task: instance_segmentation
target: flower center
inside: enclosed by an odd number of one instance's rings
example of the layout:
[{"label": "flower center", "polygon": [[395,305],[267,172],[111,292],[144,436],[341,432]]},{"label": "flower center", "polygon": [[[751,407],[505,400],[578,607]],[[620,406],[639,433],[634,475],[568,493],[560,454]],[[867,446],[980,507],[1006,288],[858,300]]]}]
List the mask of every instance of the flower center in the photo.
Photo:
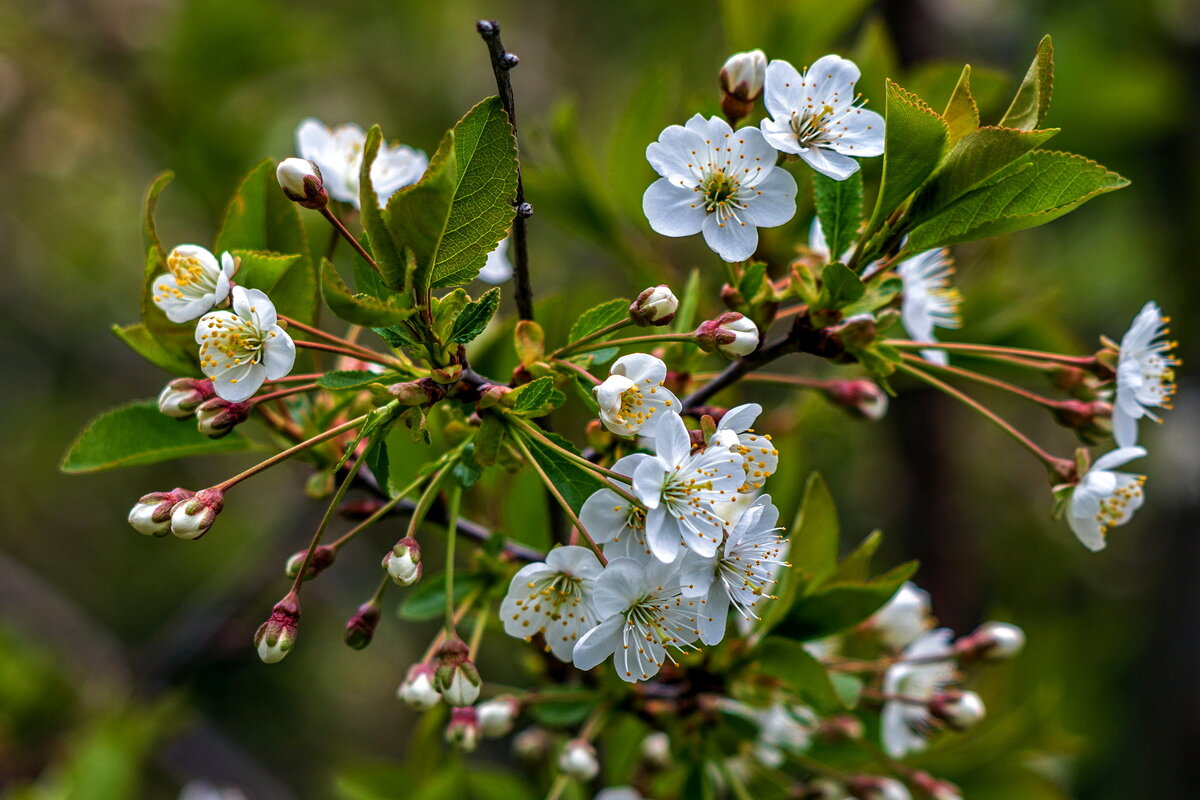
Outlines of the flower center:
[{"label": "flower center", "polygon": [[722,226],[727,219],[737,218],[737,210],[746,207],[745,203],[739,201],[739,197],[743,187],[736,176],[728,174],[722,169],[707,171],[699,188],[703,195],[705,212],[716,214]]},{"label": "flower center", "polygon": [[[262,333],[252,324],[238,317],[224,318],[209,318],[205,324],[210,332],[202,335],[203,341],[200,354],[202,366],[217,367],[227,369],[247,363],[256,364],[262,362],[264,338]],[[223,362],[217,355],[223,356]]]},{"label": "flower center", "polygon": [[828,119],[835,109],[827,103],[822,105],[819,111],[811,106],[800,112],[793,112],[790,122],[791,127],[798,140],[801,144],[811,143],[815,144],[835,138],[832,131],[833,120]]},{"label": "flower center", "polygon": [[185,287],[195,283],[200,284],[205,282],[205,270],[200,260],[194,256],[186,255],[173,252],[167,257],[167,268],[175,278],[179,287]]},{"label": "flower center", "polygon": [[1121,524],[1128,517],[1128,507],[1130,503],[1142,496],[1143,492],[1142,486],[1145,481],[1145,476],[1137,476],[1135,480],[1119,486],[1108,496],[1101,500],[1096,518],[1100,525],[1102,534],[1107,532],[1110,528]]}]

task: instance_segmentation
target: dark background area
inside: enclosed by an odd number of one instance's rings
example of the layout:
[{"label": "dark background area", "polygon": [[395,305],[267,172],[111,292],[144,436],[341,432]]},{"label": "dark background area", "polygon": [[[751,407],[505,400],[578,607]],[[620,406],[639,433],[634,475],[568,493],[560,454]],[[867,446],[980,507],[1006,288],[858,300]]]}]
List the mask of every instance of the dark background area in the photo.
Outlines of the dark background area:
[{"label": "dark background area", "polygon": [[[662,279],[646,265],[662,261],[672,284],[700,265],[714,312],[721,265],[696,241],[665,241],[648,232],[639,196],[654,176],[642,154],[663,127],[716,107],[715,73],[728,53],[756,46],[799,65],[832,50],[856,59],[865,73],[859,89],[881,110],[885,74],[941,108],[963,62],[971,62],[985,119],[997,119],[1043,33],[1055,36],[1054,148],[1081,153],[1132,179],[1133,185],[1047,227],[958,249],[966,340],[1091,351],[1101,333],[1118,338],[1144,301],[1155,298],[1173,318],[1184,361],[1177,406],[1162,427],[1144,426],[1148,506],[1098,554],[1087,553],[1050,514],[1050,498],[1040,469],[994,430],[945,398],[902,382],[887,419],[876,425],[853,422],[815,397],[758,389],[785,452],[775,494],[789,517],[809,471],[825,473],[841,506],[847,547],[878,526],[888,533],[881,562],[922,559],[917,581],[931,592],[940,621],[963,632],[992,615],[1018,622],[1031,638],[993,714],[1018,716],[1037,736],[1008,741],[1060,787],[1062,798],[1191,798],[1200,782],[1200,620],[1196,374],[1189,369],[1200,283],[1194,264],[1200,178],[1200,6],[1188,0],[908,0],[904,2],[560,2],[320,3],[307,0],[0,0],[0,362],[6,366],[0,470],[0,790],[21,798],[171,796],[191,777],[241,785],[263,798],[357,797],[344,776],[358,763],[400,759],[414,717],[391,697],[403,671],[428,640],[430,629],[386,617],[377,643],[361,654],[340,644],[342,620],[369,595],[394,528],[381,531],[307,591],[302,646],[282,665],[266,668],[253,655],[249,638],[283,590],[282,559],[305,542],[323,507],[304,497],[299,464],[257,478],[253,496],[230,503],[216,532],[197,543],[139,537],[124,522],[130,504],[146,490],[210,484],[250,461],[244,454],[67,478],[56,467],[76,431],[99,410],[157,392],[165,378],[106,332],[112,322],[132,322],[141,273],[140,196],[151,176],[168,167],[177,173],[159,208],[166,243],[210,242],[235,183],[260,158],[292,155],[292,130],[302,117],[383,125],[386,135],[432,152],[443,130],[495,86],[473,21],[496,17],[521,64],[513,74],[523,138],[536,296],[550,337],[561,337],[583,308]],[[473,514],[535,540],[546,522],[521,506],[522,484],[499,506],[474,501]],[[1074,446],[1070,434],[1001,396],[995,405],[1062,455]],[[810,215],[764,240],[782,264],[792,241],[803,241]],[[513,652],[497,634],[492,656]]]}]

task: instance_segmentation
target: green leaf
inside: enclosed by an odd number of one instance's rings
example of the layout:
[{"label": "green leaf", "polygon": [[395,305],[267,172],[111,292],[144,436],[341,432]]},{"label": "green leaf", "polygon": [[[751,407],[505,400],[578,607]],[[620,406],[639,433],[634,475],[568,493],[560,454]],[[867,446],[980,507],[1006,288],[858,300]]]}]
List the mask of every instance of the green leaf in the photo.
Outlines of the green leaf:
[{"label": "green leaf", "polygon": [[798,600],[786,617],[775,629],[779,634],[801,640],[813,640],[844,631],[867,619],[886,603],[916,570],[918,562],[910,561],[865,583],[825,583],[817,590]]},{"label": "green leaf", "polygon": [[738,283],[737,288],[743,299],[748,303],[754,303],[758,298],[759,293],[765,287],[767,265],[760,261],[751,261],[746,267]]},{"label": "green leaf", "polygon": [[482,465],[476,460],[474,443],[469,443],[463,450],[462,457],[456,460],[452,470],[452,475],[462,488],[467,489],[474,485],[482,475]]},{"label": "green leaf", "polygon": [[1043,224],[1069,212],[1096,196],[1127,186],[1128,180],[1096,163],[1080,156],[1052,151],[1033,151],[1026,156],[1028,166],[1011,170],[996,180],[969,193],[912,231],[905,249],[907,253],[1008,233]]},{"label": "green leaf", "polygon": [[451,342],[466,344],[471,342],[483,332],[497,310],[500,299],[500,288],[491,288],[479,300],[469,303],[462,311],[455,320],[449,338]]},{"label": "green leaf", "polygon": [[[586,499],[603,486],[594,475],[559,452],[515,426],[509,429],[512,434],[521,436],[528,449],[555,488],[560,492],[569,506],[577,513]],[[578,455],[578,449],[569,441],[554,433],[543,431],[542,434],[560,447]]]},{"label": "green leaf", "polygon": [[822,285],[818,306],[823,309],[841,309],[854,303],[861,299],[866,292],[866,287],[856,273],[838,261],[826,265],[822,272]]},{"label": "green leaf", "polygon": [[364,326],[381,327],[396,325],[409,318],[414,311],[410,308],[399,307],[398,303],[406,301],[404,297],[398,296],[385,301],[363,293],[353,294],[331,262],[324,258],[322,265],[321,276],[323,294],[326,302],[335,314],[346,321]]},{"label": "green leaf", "polygon": [[265,159],[253,168],[239,186],[229,203],[213,250],[218,256],[222,251],[247,250],[299,255],[299,259],[275,283],[270,294],[273,303],[280,314],[310,324],[316,315],[318,292],[317,281],[306,233],[296,204],[286,198],[278,186],[273,160]]},{"label": "green leaf", "polygon": [[970,81],[971,69],[970,65],[965,65],[949,100],[946,108],[942,115],[948,126],[948,143],[951,147],[958,141],[978,128],[980,123],[979,111],[971,90]]},{"label": "green leaf", "polygon": [[505,432],[505,427],[499,418],[491,414],[482,415],[481,425],[474,441],[474,450],[477,461],[484,466],[491,466],[496,463]]},{"label": "green leaf", "polygon": [[870,561],[882,542],[883,536],[881,531],[877,530],[867,536],[853,552],[849,554],[825,580],[826,583],[855,583],[868,581],[870,573]]},{"label": "green leaf", "polygon": [[575,700],[558,700],[550,702],[540,702],[530,706],[530,713],[539,723],[553,727],[568,728],[578,726],[596,706],[596,696],[592,695],[585,699]]},{"label": "green leaf", "polygon": [[1045,142],[1057,133],[1058,129],[1025,131],[1011,128],[982,127],[965,136],[953,146],[932,178],[915,198],[909,215],[910,219],[919,220],[929,217],[970,191],[980,186]]},{"label": "green leaf", "polygon": [[834,673],[829,676],[843,706],[848,709],[854,709],[858,704],[864,684],[862,679],[857,676],[843,673]]},{"label": "green leaf", "polygon": [[160,268],[165,270],[166,251],[161,242],[157,231],[155,215],[157,205],[160,194],[173,179],[174,173],[168,170],[158,174],[148,186],[145,192],[143,202],[143,237],[144,247],[155,252],[157,256]]},{"label": "green leaf", "polygon": [[791,547],[789,558],[796,570],[814,580],[819,580],[834,570],[837,564],[839,544],[839,525],[834,501],[822,476],[815,472],[810,475],[806,484],[802,504],[791,527]]},{"label": "green leaf", "polygon": [[370,246],[370,250],[381,271],[378,278],[391,289],[405,292],[409,285],[410,262],[403,250],[402,243],[397,242],[387,225],[370,177],[371,168],[377,156],[382,140],[382,129],[377,124],[367,132],[360,172],[360,204],[362,225]]},{"label": "green leaf", "polygon": [[[442,571],[432,575],[426,574],[420,583],[406,597],[397,610],[401,618],[411,621],[422,621],[434,619],[443,614],[445,610],[445,576]],[[453,589],[454,604],[458,605],[469,593],[482,584],[482,577],[473,574],[456,572]]]},{"label": "green leaf", "polygon": [[679,296],[680,304],[670,328],[672,332],[679,333],[691,331],[695,326],[694,321],[698,306],[701,284],[699,268],[693,268],[689,274],[683,291]]},{"label": "green leaf", "polygon": [[361,390],[373,384],[389,384],[405,380],[405,376],[395,372],[385,373],[378,373],[365,370],[339,370],[325,373],[316,381],[319,387],[332,390]]},{"label": "green leaf", "polygon": [[252,448],[252,443],[236,431],[220,439],[211,439],[199,432],[193,422],[174,419],[159,413],[156,400],[136,402],[107,411],[90,422],[67,451],[60,468],[63,472],[74,474],[93,472],[118,467],[139,465],[195,455],[241,451]]},{"label": "green leaf", "polygon": [[396,326],[376,327],[371,329],[387,342],[392,347],[396,348],[409,347],[416,348],[420,346],[407,329],[401,325]]},{"label": "green leaf", "polygon": [[947,123],[922,100],[889,80],[887,83],[885,149],[882,180],[874,211],[866,235],[874,233],[895,209],[927,179],[937,166],[945,149],[948,133]]},{"label": "green leaf", "polygon": [[378,486],[386,493],[390,495],[391,491],[389,487],[390,479],[390,461],[385,433],[373,436],[370,446],[365,454],[366,464],[375,478]]},{"label": "green leaf", "polygon": [[999,124],[1006,127],[1030,130],[1040,127],[1048,111],[1051,101],[1053,89],[1053,44],[1050,36],[1046,35],[1039,43],[1035,56],[1011,104]]},{"label": "green leaf", "polygon": [[180,347],[167,346],[150,332],[143,323],[121,327],[114,324],[111,329],[113,333],[138,354],[151,363],[171,373],[182,376],[193,376],[199,373],[199,362],[189,357],[196,351]]},{"label": "green leaf", "polygon": [[437,340],[442,343],[449,342],[453,324],[470,300],[469,296],[463,288],[455,288],[442,297],[432,299],[433,317],[433,333]]},{"label": "green leaf", "polygon": [[542,416],[566,402],[566,398],[563,393],[554,388],[553,377],[545,376],[518,387],[509,394],[507,401],[512,403],[513,412],[525,416],[535,417]]},{"label": "green leaf", "polygon": [[301,258],[299,254],[292,255],[246,250],[235,250],[230,253],[241,261],[235,279],[238,284],[250,289],[258,289],[270,295],[282,278]]},{"label": "green leaf", "polygon": [[798,694],[820,714],[834,714],[847,710],[841,696],[831,682],[829,674],[803,646],[800,642],[771,635],[764,640],[757,653],[762,673],[779,679]]},{"label": "green leaf", "polygon": [[490,98],[473,107],[442,140],[422,181],[394,194],[383,216],[392,235],[412,249],[418,266],[413,282],[421,292],[432,288],[465,284],[477,275],[487,256],[506,235],[513,219],[517,169],[515,137],[499,98]]},{"label": "green leaf", "polygon": [[831,260],[839,260],[854,241],[862,220],[863,206],[863,187],[861,170],[844,180],[835,180],[816,172],[813,173],[813,189],[816,211],[827,242]]},{"label": "green leaf", "polygon": [[592,334],[618,322],[629,318],[630,300],[622,298],[616,298],[604,302],[589,309],[580,316],[571,327],[568,337],[570,343]]}]

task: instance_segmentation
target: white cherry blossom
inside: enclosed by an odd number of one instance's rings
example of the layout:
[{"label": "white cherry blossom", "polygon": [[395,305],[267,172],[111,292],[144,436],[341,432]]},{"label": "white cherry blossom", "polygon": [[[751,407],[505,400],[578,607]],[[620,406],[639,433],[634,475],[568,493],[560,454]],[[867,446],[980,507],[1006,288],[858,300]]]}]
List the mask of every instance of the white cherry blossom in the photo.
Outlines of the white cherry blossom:
[{"label": "white cherry blossom", "polygon": [[757,402],[737,406],[727,411],[722,417],[717,426],[717,433],[726,432],[737,437],[731,451],[742,455],[745,474],[745,483],[739,488],[740,492],[749,493],[762,488],[764,481],[777,470],[779,456],[778,451],[770,435],[757,433],[752,426],[763,410]]},{"label": "white cherry blossom", "polygon": [[902,660],[889,667],[884,677],[883,690],[889,698],[884,705],[881,717],[881,732],[884,748],[893,758],[901,758],[909,753],[921,751],[927,747],[929,734],[938,728],[938,722],[930,712],[928,703],[957,681],[956,667],[953,659],[952,631],[944,628],[929,631],[918,637],[903,651]]},{"label": "white cherry blossom", "polygon": [[680,591],[677,567],[653,559],[642,563],[629,559],[616,559],[609,562],[596,581],[594,596],[595,609],[602,622],[584,635],[575,646],[572,660],[578,669],[589,670],[611,657],[618,676],[629,683],[652,678],[671,655],[668,647],[680,650],[692,647],[699,634],[700,616],[704,613],[703,600],[683,598]]},{"label": "white cherry blossom", "polygon": [[[901,313],[901,322],[911,338],[916,341],[936,341],[933,331],[935,327],[954,329],[960,326],[959,306],[962,300],[960,293],[949,285],[954,272],[953,261],[947,249],[935,249],[923,252],[901,262],[895,268],[903,283]],[[923,359],[936,364],[946,364],[948,360],[944,351],[929,349],[921,351]]]},{"label": "white cherry blossom", "polygon": [[682,407],[680,401],[665,385],[667,367],[662,360],[647,354],[634,353],[617,358],[610,370],[610,376],[593,390],[598,404],[600,420],[608,430],[619,435],[632,436],[640,433],[651,434],[660,418],[678,412]]},{"label": "white cherry blossom", "polygon": [[758,246],[757,227],[774,227],[788,222],[795,214],[796,181],[788,172],[775,166],[777,155],[758,129],[746,127],[734,132],[725,121],[717,117],[706,120],[698,113],[683,126],[669,125],[647,149],[647,158],[661,178],[650,186],[643,196],[643,209],[652,228],[662,235],[678,237],[702,233],[707,244],[724,260],[732,262],[748,259]]},{"label": "white cherry blossom", "polygon": [[579,637],[598,623],[593,606],[593,587],[602,567],[594,554],[586,548],[575,546],[561,546],[549,551],[545,561],[526,565],[516,573],[500,608],[500,615],[506,631],[509,635],[527,640],[539,633],[543,634],[548,648],[559,660],[570,661],[573,649]]},{"label": "white cherry blossom", "polygon": [[1147,302],[1121,340],[1116,375],[1116,394],[1112,415],[1114,438],[1120,448],[1135,446],[1138,437],[1137,422],[1144,416],[1159,420],[1150,408],[1155,407],[1170,408],[1170,402],[1175,390],[1174,367],[1180,362],[1169,352],[1176,344],[1165,338],[1169,331],[1166,326],[1170,319],[1164,316],[1156,303]]},{"label": "white cherry blossom", "polygon": [[[603,488],[592,494],[584,503],[580,511],[580,520],[594,541],[601,546],[606,559],[629,558],[640,561],[652,557],[646,538],[646,511],[611,489]],[[619,474],[631,477],[638,463],[654,457],[644,454],[633,454],[617,461],[611,469]]]},{"label": "white cherry blossom", "polygon": [[[342,124],[331,129],[316,119],[309,118],[302,121],[296,131],[296,142],[301,158],[311,161],[320,168],[325,187],[332,198],[352,204],[357,209],[360,204],[360,173],[366,136],[362,128],[352,123]],[[371,169],[371,183],[382,206],[398,190],[419,181],[428,167],[428,160],[424,152],[399,144],[389,145],[384,142],[381,146]]]},{"label": "white cherry blossom", "polygon": [[891,599],[865,623],[864,627],[874,632],[885,645],[894,650],[901,650],[911,643],[929,628],[931,608],[929,594],[910,581],[906,581]]},{"label": "white cherry blossom", "polygon": [[295,346],[291,338],[277,322],[276,310],[266,294],[259,290],[236,286],[232,293],[232,310],[211,311],[199,320],[195,333],[195,340],[200,346],[201,369],[212,381],[217,395],[230,402],[242,402],[253,396],[265,380],[275,380],[288,375],[295,361]]},{"label": "white cherry blossom", "polygon": [[1127,523],[1144,501],[1143,485],[1146,476],[1117,471],[1114,468],[1147,454],[1144,448],[1135,446],[1117,449],[1098,458],[1073,488],[1067,506],[1067,521],[1078,539],[1090,550],[1099,551],[1105,547],[1108,529]]},{"label": "white cherry blossom", "polygon": [[672,563],[686,547],[703,556],[713,556],[722,539],[725,522],[716,511],[717,504],[735,500],[745,477],[741,455],[729,450],[736,439],[727,431],[701,452],[692,455],[690,435],[679,415],[667,414],[655,427],[655,455],[638,460],[632,476],[632,492],[647,507],[646,536],[650,549],[658,560]]},{"label": "white cherry blossom", "polygon": [[700,620],[700,638],[706,645],[715,645],[724,638],[729,607],[733,606],[747,619],[758,618],[753,609],[758,603],[771,598],[770,591],[775,583],[778,569],[785,565],[783,558],[788,543],[778,526],[779,511],[771,502],[771,497],[764,495],[756,500],[740,517],[715,555],[707,558],[690,551],[683,556],[680,568],[681,593],[686,597],[704,597],[706,609]]},{"label": "white cherry blossom", "polygon": [[772,60],[766,70],[764,102],[771,119],[763,120],[760,126],[767,142],[780,151],[797,155],[816,171],[836,180],[844,180],[859,169],[857,158],[878,156],[883,153],[885,122],[879,114],[862,107],[854,87],[861,76],[860,69],[851,61],[832,54],[819,58],[803,75],[785,60]]},{"label": "white cherry blossom", "polygon": [[236,262],[229,252],[222,253],[220,261],[207,249],[197,245],[185,244],[174,248],[166,258],[167,273],[157,276],[152,283],[152,300],[163,312],[171,322],[181,323],[196,319],[224,301],[230,295],[231,281],[236,270]]}]

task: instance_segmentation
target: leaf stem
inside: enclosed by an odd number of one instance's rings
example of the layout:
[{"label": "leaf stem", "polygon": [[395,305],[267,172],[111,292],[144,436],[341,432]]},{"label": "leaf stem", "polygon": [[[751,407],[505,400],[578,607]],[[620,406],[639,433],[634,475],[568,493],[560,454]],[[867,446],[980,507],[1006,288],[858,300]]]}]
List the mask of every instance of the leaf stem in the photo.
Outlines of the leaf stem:
[{"label": "leaf stem", "polygon": [[311,335],[324,339],[328,342],[349,349],[361,352],[366,357],[359,360],[368,360],[379,357],[380,354],[352,341],[335,335],[288,317],[280,316],[280,320],[286,323],[287,327],[301,330]]},{"label": "leaf stem", "polygon": [[550,354],[549,358],[558,358],[588,343],[593,342],[601,338],[633,324],[633,320],[627,317],[568,343]]},{"label": "leaf stem", "polygon": [[256,404],[286,397],[292,395],[308,392],[318,388],[318,383],[311,383],[277,390],[268,394],[256,396],[250,399],[252,403]]},{"label": "leaf stem", "polygon": [[948,373],[989,386],[1009,392],[1047,408],[1054,408],[1060,405],[1057,401],[1050,399],[1024,388],[990,376],[950,365],[934,364],[909,353],[902,353],[901,357],[906,362]]},{"label": "leaf stem", "polygon": [[445,564],[445,621],[447,632],[454,633],[454,565],[457,523],[461,497],[461,488],[456,484],[450,493],[447,509],[448,522]]},{"label": "leaf stem", "polygon": [[271,457],[213,487],[224,492],[246,479],[274,465],[318,444],[348,431],[360,425],[367,420],[370,414],[365,414],[343,424],[325,431]]},{"label": "leaf stem", "polygon": [[572,349],[582,353],[610,347],[619,347],[638,344],[643,344],[659,342],[685,342],[696,343],[695,334],[690,333],[669,333],[655,334],[594,342]]},{"label": "leaf stem", "polygon": [[382,272],[378,264],[372,256],[348,230],[338,218],[326,207],[322,207],[320,212],[334,227],[341,236],[348,241],[358,254],[366,263],[370,265],[377,275],[382,275]]},{"label": "leaf stem", "polygon": [[404,500],[407,495],[413,491],[426,480],[426,476],[420,476],[402,490],[394,497],[381,506],[369,516],[330,545],[333,550],[337,551],[364,530],[392,511],[395,506]]},{"label": "leaf stem", "polygon": [[1095,356],[1073,356],[1034,350],[1001,346],[966,343],[920,342],[898,339],[889,339],[882,343],[900,349],[935,349],[953,352],[960,351],[965,353],[991,355],[1007,355],[1058,362],[1075,366],[1085,367],[1094,365],[1096,361]]},{"label": "leaf stem", "polygon": [[490,611],[490,603],[485,599],[477,613],[469,644],[469,656],[472,660],[476,660],[479,648],[486,626]]},{"label": "leaf stem", "polygon": [[581,366],[572,362],[559,358],[554,358],[552,362],[555,365],[562,366],[570,369],[594,385],[599,385],[603,382]]},{"label": "leaf stem", "polygon": [[302,584],[311,564],[315,551],[318,546],[336,511],[358,472],[365,463],[365,457],[359,456],[350,468],[330,502],[315,532],[307,550],[305,557],[293,581],[291,593],[298,594]]},{"label": "leaf stem", "polygon": [[371,351],[354,349],[320,342],[314,342],[302,340],[293,340],[295,346],[309,349],[335,353],[353,358],[360,361],[366,361],[396,368],[405,368],[402,364],[391,357]]},{"label": "leaf stem", "polygon": [[511,414],[509,418],[515,420],[517,424],[532,436],[547,446],[555,450],[570,460],[606,478],[614,479],[627,484],[631,484],[633,480],[629,477],[600,466],[560,446],[523,418]]},{"label": "leaf stem", "polygon": [[520,436],[511,437],[518,448],[542,480],[548,491],[561,507],[571,522],[578,530],[591,547],[602,565],[606,565],[608,561],[585,528],[574,511],[567,502],[553,482],[549,478],[539,463],[533,456],[525,442]]}]

